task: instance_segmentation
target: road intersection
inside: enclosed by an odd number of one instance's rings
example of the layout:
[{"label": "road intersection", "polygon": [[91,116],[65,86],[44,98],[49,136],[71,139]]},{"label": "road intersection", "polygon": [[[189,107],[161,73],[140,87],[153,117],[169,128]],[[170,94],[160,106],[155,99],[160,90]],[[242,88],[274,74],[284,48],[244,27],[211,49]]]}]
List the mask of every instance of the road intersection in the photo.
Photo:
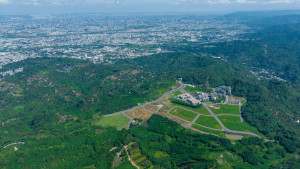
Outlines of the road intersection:
[{"label": "road intersection", "polygon": [[[173,117],[184,121],[189,123],[191,124],[187,126],[183,125],[185,127],[193,130],[199,133],[205,134],[209,134],[216,135],[211,133],[205,132],[192,128],[192,126],[200,116],[210,116],[214,117],[221,126],[222,128],[221,130],[212,128],[205,126],[199,125],[201,126],[210,129],[215,130],[222,131],[227,134],[242,135],[248,135],[257,137],[261,137],[255,133],[249,132],[232,130],[225,127],[225,126],[218,117],[205,103],[201,103],[208,111],[211,115],[207,115],[196,112],[179,106],[175,106],[168,110],[167,114],[172,116]],[[125,113],[141,108],[145,108],[143,107],[149,104],[157,103],[163,98],[167,96],[170,97],[174,91],[180,91],[183,93],[187,93],[184,88],[186,86],[181,82],[180,81],[180,86],[167,92],[164,94],[159,98],[150,102],[145,103],[127,110],[125,110],[118,112],[112,114],[104,115],[104,117],[114,116],[115,115],[121,114],[130,119],[130,122],[127,128],[129,128],[130,124],[134,119]],[[170,115],[170,111],[177,107],[181,108],[197,114],[197,115],[193,120],[192,122],[186,120],[171,114]],[[241,120],[242,123],[243,121],[241,115],[231,115],[234,116],[240,116]],[[158,113],[158,112],[162,107],[157,111],[155,112],[151,112],[154,114]],[[241,104],[239,104],[239,108],[241,112]],[[230,115],[228,114],[219,114],[222,115]],[[226,100],[228,99],[227,97]]]}]

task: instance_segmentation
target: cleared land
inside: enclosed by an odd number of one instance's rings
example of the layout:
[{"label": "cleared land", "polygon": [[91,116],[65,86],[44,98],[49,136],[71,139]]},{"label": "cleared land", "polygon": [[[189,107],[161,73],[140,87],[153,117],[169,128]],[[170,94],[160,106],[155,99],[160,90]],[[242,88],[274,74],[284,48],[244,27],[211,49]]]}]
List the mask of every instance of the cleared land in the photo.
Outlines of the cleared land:
[{"label": "cleared land", "polygon": [[210,133],[215,134],[222,136],[225,136],[224,132],[216,130],[209,129],[198,125],[197,124],[193,124],[192,127],[193,128],[198,129],[198,130]]},{"label": "cleared land", "polygon": [[211,115],[205,107],[201,105],[200,107],[195,108],[191,107],[178,104],[174,103],[171,103],[175,106],[177,106],[182,107],[186,109],[188,109],[195,112],[206,115]]},{"label": "cleared land", "polygon": [[240,115],[239,106],[231,105],[219,104],[218,106],[220,107],[217,109],[212,108],[211,110],[216,114],[229,114]]},{"label": "cleared land", "polygon": [[198,124],[212,128],[218,129],[222,129],[221,125],[220,125],[214,117],[208,116],[200,116],[196,121],[197,125]]},{"label": "cleared land", "polygon": [[144,108],[152,112],[152,113],[156,112],[159,108],[159,106],[154,104],[147,104],[149,105],[145,105]]},{"label": "cleared land", "polygon": [[102,117],[97,123],[96,121],[95,125],[99,125],[105,127],[114,127],[118,129],[119,130],[123,129],[121,128],[126,128],[128,125],[130,121],[130,119],[129,119],[123,115],[121,114],[119,114],[114,116]]},{"label": "cleared land", "polygon": [[232,130],[245,131],[254,132],[252,133],[260,134],[256,128],[245,122],[241,123],[240,117],[236,116],[231,116],[225,115],[223,116],[218,116],[218,117],[227,128]]},{"label": "cleared land", "polygon": [[233,140],[241,140],[244,136],[239,135],[225,134],[226,138]]},{"label": "cleared land", "polygon": [[236,104],[237,105],[241,102],[245,101],[245,98],[240,97],[236,97],[230,96],[228,98],[228,104]]},{"label": "cleared land", "polygon": [[193,121],[193,119],[195,119],[197,115],[197,114],[181,108],[175,108],[169,113],[171,114],[186,120],[189,121]]},{"label": "cleared land", "polygon": [[132,111],[126,112],[126,114],[133,118],[140,119],[144,121],[148,120],[152,115],[153,114],[149,112],[150,110],[148,111],[142,108],[137,108],[139,109],[136,109]]}]

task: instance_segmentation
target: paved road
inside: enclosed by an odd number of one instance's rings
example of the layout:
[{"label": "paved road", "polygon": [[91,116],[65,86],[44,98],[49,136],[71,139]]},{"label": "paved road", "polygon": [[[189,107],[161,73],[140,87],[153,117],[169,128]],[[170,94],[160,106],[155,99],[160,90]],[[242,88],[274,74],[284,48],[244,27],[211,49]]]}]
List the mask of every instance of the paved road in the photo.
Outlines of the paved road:
[{"label": "paved road", "polygon": [[195,125],[196,120],[200,117],[200,114],[197,114],[196,118],[194,118],[194,119],[190,124],[188,127],[191,127],[194,123]]},{"label": "paved road", "polygon": [[[186,127],[184,128],[190,129],[198,133],[203,134],[218,136],[218,135],[202,131],[199,130],[191,127],[193,123],[194,125],[197,118],[193,119],[195,120],[194,123],[191,122],[181,118],[173,115],[169,113],[171,110],[171,109],[167,112],[168,114],[169,115],[173,117],[186,122],[190,124],[188,126],[181,124],[181,126]],[[201,126],[209,129],[216,130],[218,129],[215,129],[208,127],[200,125]],[[198,123],[197,125],[199,125]]]},{"label": "paved road", "polygon": [[[212,115],[208,115],[202,114],[200,113],[186,108],[178,106],[174,106],[173,108],[172,106],[172,110],[174,108],[180,108],[194,113],[199,114],[202,116],[214,116]],[[170,110],[169,109],[169,111],[170,111]]]},{"label": "paved road", "polygon": [[221,126],[223,131],[227,131],[225,130],[227,129],[219,119],[216,114],[213,113],[209,107],[208,109],[208,106],[204,103],[201,104],[209,111],[209,112],[218,122]]},{"label": "paved road", "polygon": [[221,122],[217,116],[217,115],[214,114],[207,105],[203,103],[203,105],[215,118],[222,127],[222,130],[226,133],[230,134],[243,135],[249,135],[257,137],[261,137],[260,136],[254,133],[250,132],[239,131],[231,130],[225,127],[223,123]]},{"label": "paved road", "polygon": [[230,97],[226,95],[225,98],[225,102],[222,104],[227,104],[229,99],[228,97]]},{"label": "paved road", "polygon": [[[164,97],[166,96],[170,96],[173,92],[177,91],[181,90],[180,91],[184,88],[184,84],[182,83],[180,83],[180,87],[177,88],[169,91],[167,92],[157,99],[150,102],[145,103],[141,105],[134,107],[130,109],[125,110],[111,114],[105,115],[102,117],[108,117],[116,115],[121,114],[125,116],[130,119],[130,123],[128,124],[127,129],[129,128],[131,123],[134,119],[126,114],[126,112],[132,111],[136,109],[141,108],[149,104],[156,103]],[[158,113],[158,112],[161,108],[156,112],[154,113]],[[146,108],[145,110],[147,110]]]},{"label": "paved road", "polygon": [[[215,114],[218,116],[235,116],[240,117],[240,115],[230,114]],[[210,114],[209,116],[211,116]]]},{"label": "paved road", "polygon": [[[191,124],[188,126],[184,126],[198,132],[206,133],[207,132],[203,132],[196,129],[191,128],[192,125],[196,123],[195,122],[200,115],[207,116],[213,116],[218,122],[221,126],[223,131],[226,133],[240,135],[249,135],[253,136],[260,137],[260,136],[256,134],[251,132],[247,132],[231,130],[225,127],[224,125],[219,119],[216,114],[213,113],[208,106],[204,103],[203,102],[203,106],[208,110],[211,115],[207,115],[201,114],[197,112],[186,109],[187,110],[192,112],[197,113],[197,118],[196,118],[191,122],[188,121],[183,119],[176,116],[173,117],[175,117],[179,119],[187,122]],[[107,115],[104,115],[104,117],[106,117],[113,116],[118,114],[122,114],[131,120],[132,123],[133,119],[133,118],[127,115],[126,112],[135,110],[149,104],[156,103],[164,97],[166,96],[170,96],[173,92],[177,91],[181,91],[182,93],[186,93],[185,89],[184,88],[184,84],[182,83],[179,84],[181,85],[177,88],[169,91],[164,94],[159,98],[153,101],[134,107],[130,109]],[[173,116],[169,113],[174,107],[167,112],[167,113],[172,116]],[[228,99],[229,98],[226,98],[226,103]],[[128,129],[130,125],[130,123],[129,122]],[[185,109],[186,108],[180,107],[181,108]],[[240,107],[241,110],[241,105],[239,105]],[[241,116],[241,120],[242,122],[242,118]]]},{"label": "paved road", "polygon": [[[175,106],[173,107],[169,110],[168,110],[167,114],[175,118],[179,119],[188,123],[190,123],[190,125],[184,127],[188,128],[192,128],[190,127],[194,124],[196,124],[205,128],[211,129],[212,130],[216,130],[221,131],[223,130],[212,128],[205,126],[195,123],[199,116],[202,116],[202,114],[198,113],[198,114],[194,120],[192,122],[179,117],[174,115],[170,114],[170,110],[171,112],[174,108],[178,107],[183,108],[179,106]],[[212,116],[210,115],[205,115],[208,116]]]},{"label": "paved road", "polygon": [[[221,132],[222,131],[223,131],[228,134],[243,135],[249,135],[257,137],[261,137],[260,136],[254,133],[250,132],[239,131],[231,130],[225,127],[224,125],[219,119],[216,114],[215,115],[207,105],[203,103],[203,106],[212,114],[210,115],[205,115],[207,116],[211,116],[215,118],[221,126],[222,128]],[[171,115],[171,116],[181,120],[189,123],[189,125],[184,127],[192,129],[191,127],[193,124],[197,124],[195,122],[200,115],[202,115],[202,114],[186,109],[187,110],[192,112],[197,113],[197,117],[191,122],[181,118],[173,115],[169,113],[175,108],[178,107],[183,108],[179,106],[174,106],[176,107],[173,107],[169,110],[168,110],[167,114]],[[209,129],[215,130],[217,129],[206,127],[207,126],[203,126],[201,127],[205,127]],[[184,107],[183,109],[185,109]]]},{"label": "paved road", "polygon": [[24,144],[26,143],[24,142],[17,142],[9,144],[5,146],[3,147],[6,148],[13,145]]},{"label": "paved road", "polygon": [[164,94],[159,98],[153,101],[145,103],[141,105],[134,107],[130,109],[125,110],[118,112],[112,114],[104,115],[104,117],[114,116],[114,115],[126,113],[126,112],[135,110],[136,109],[143,107],[149,104],[156,103],[164,97],[167,96],[169,96],[174,92],[182,89],[184,85],[182,83],[181,86],[175,89],[169,91]]},{"label": "paved road", "polygon": [[239,106],[240,116],[241,123],[243,123],[242,113],[241,108],[242,104],[241,106],[241,102],[239,102]]}]

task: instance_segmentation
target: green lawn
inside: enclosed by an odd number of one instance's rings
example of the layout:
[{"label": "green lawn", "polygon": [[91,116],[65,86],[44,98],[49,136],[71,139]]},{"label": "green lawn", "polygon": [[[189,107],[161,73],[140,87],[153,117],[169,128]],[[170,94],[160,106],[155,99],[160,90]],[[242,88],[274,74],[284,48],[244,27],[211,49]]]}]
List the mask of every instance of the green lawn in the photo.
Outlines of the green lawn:
[{"label": "green lawn", "polygon": [[94,124],[99,125],[105,127],[114,127],[118,129],[119,130],[123,129],[121,128],[126,128],[128,125],[130,121],[130,119],[129,119],[123,115],[122,114],[118,114],[118,115],[106,117],[103,117],[97,122]]},{"label": "green lawn", "polygon": [[193,120],[197,115],[197,114],[181,108],[175,108],[169,113],[171,114],[186,120],[189,121],[193,121]]},{"label": "green lawn", "polygon": [[240,115],[239,106],[231,105],[219,104],[220,108],[221,109],[215,109],[211,108],[212,111],[216,114],[229,114]]},{"label": "green lawn", "polygon": [[181,91],[176,91],[172,93],[174,95],[172,96],[177,96],[183,94]]},{"label": "green lawn", "polygon": [[221,125],[220,125],[214,117],[208,116],[200,116],[196,121],[196,123],[201,125],[217,129],[222,129]]},{"label": "green lawn", "polygon": [[260,134],[257,129],[253,126],[252,126],[246,122],[241,123],[240,117],[236,116],[225,115],[223,116],[218,116],[218,117],[227,128],[233,130],[243,131],[247,131],[255,133]]},{"label": "green lawn", "polygon": [[189,86],[186,86],[184,89],[188,92],[190,93],[203,91],[203,88],[199,86],[195,86],[194,88]]},{"label": "green lawn", "polygon": [[209,129],[198,125],[197,124],[193,124],[192,127],[193,128],[198,129],[198,130],[210,133],[219,135],[225,137],[225,136],[224,132],[216,130]]},{"label": "green lawn", "polygon": [[205,107],[201,105],[200,107],[195,108],[187,106],[181,105],[175,103],[171,103],[175,106],[177,106],[185,108],[189,110],[191,110],[198,113],[206,115],[211,115]]}]

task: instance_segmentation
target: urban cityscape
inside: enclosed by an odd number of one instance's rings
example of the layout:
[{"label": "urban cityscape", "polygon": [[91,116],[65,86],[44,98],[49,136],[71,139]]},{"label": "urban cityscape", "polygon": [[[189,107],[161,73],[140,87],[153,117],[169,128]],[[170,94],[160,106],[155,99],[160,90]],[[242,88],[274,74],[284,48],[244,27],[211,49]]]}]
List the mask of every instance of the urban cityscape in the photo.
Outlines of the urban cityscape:
[{"label": "urban cityscape", "polygon": [[171,52],[163,48],[164,44],[181,43],[212,43],[226,41],[231,41],[239,39],[239,35],[252,31],[246,26],[241,23],[229,21],[220,17],[206,16],[146,16],[114,16],[92,15],[66,15],[64,16],[4,16],[0,17],[0,68],[4,65],[29,58],[44,57],[68,57],[93,61],[95,63],[103,62],[110,63],[116,59],[129,58],[133,58],[165,52]]}]

